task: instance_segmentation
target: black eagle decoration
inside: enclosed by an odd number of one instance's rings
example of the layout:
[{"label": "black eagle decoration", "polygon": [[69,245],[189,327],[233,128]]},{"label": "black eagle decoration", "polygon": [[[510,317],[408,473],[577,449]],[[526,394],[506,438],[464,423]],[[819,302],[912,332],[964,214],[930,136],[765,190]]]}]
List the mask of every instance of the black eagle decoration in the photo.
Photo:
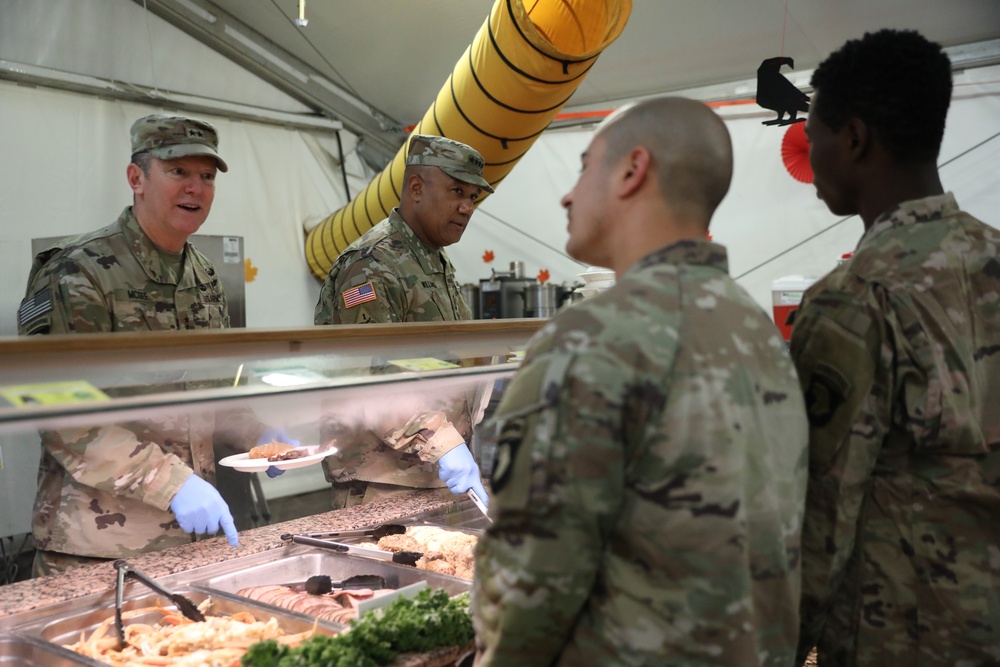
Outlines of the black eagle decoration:
[{"label": "black eagle decoration", "polygon": [[[784,64],[794,69],[794,60],[790,57],[774,57],[763,60],[757,71],[757,88],[756,103],[760,106],[777,112],[777,118],[761,123],[765,125],[788,125],[805,121],[805,118],[797,118],[797,112],[808,112],[809,106],[808,96],[797,88],[781,74],[780,69]],[[789,119],[783,118],[787,112]]]}]

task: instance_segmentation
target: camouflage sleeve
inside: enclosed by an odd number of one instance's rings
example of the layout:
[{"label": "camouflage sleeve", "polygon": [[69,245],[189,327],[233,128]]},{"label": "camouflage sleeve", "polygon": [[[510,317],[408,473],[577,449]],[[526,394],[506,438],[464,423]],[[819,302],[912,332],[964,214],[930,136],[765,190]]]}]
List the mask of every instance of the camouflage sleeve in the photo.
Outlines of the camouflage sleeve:
[{"label": "camouflage sleeve", "polygon": [[496,415],[500,428],[496,460],[491,478],[493,493],[490,508],[495,520],[477,544],[473,601],[473,614],[482,665],[555,664],[587,599],[593,592],[604,546],[610,536],[623,495],[624,465],[621,411],[626,393],[621,363],[607,354],[589,349],[583,357],[564,350],[547,352],[526,360],[505,393]]},{"label": "camouflage sleeve", "polygon": [[799,311],[791,341],[791,351],[805,396],[809,422],[809,474],[802,540],[803,571],[799,645],[796,665],[802,663],[819,638],[838,587],[856,585],[843,579],[845,568],[855,545],[858,519],[862,503],[885,433],[885,420],[889,412],[889,365],[881,358],[882,334],[875,304],[859,303],[856,297],[827,291],[810,296]]},{"label": "camouflage sleeve", "polygon": [[417,412],[405,423],[386,432],[381,439],[383,443],[400,452],[416,454],[423,461],[434,463],[444,454],[466,441],[465,437],[461,434],[445,412],[435,411]]},{"label": "camouflage sleeve", "polygon": [[64,258],[54,262],[37,275],[29,286],[26,297],[22,305],[22,311],[26,312],[24,303],[34,301],[31,318],[18,318],[19,335],[106,332],[113,331],[112,316],[104,294],[98,287],[98,283],[76,262],[69,258]]},{"label": "camouflage sleeve", "polygon": [[314,324],[357,324],[398,322],[403,321],[406,313],[406,291],[396,272],[394,262],[382,256],[376,251],[366,253],[358,252],[349,257],[342,257],[334,266],[323,285],[314,316]]},{"label": "camouflage sleeve", "polygon": [[213,434],[213,445],[228,453],[240,453],[247,452],[256,445],[266,426],[248,406],[229,409],[220,409],[215,414],[215,430]]},{"label": "camouflage sleeve", "polygon": [[78,484],[96,489],[109,494],[131,498],[165,511],[179,488],[193,471],[175,455],[165,453],[159,446],[147,441],[139,441],[131,431],[114,425],[106,426],[42,432],[42,440],[47,452],[57,461]]}]

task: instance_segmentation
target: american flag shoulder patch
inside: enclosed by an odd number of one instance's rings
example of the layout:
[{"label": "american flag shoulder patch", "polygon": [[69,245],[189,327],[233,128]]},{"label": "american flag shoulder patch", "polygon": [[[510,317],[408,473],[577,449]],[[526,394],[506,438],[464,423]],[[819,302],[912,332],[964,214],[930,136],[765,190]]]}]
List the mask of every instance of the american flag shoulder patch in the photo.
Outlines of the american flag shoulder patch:
[{"label": "american flag shoulder patch", "polygon": [[50,311],[53,307],[50,289],[46,289],[39,292],[32,297],[24,299],[18,311],[18,325],[22,326],[34,319]]},{"label": "american flag shoulder patch", "polygon": [[360,304],[378,299],[371,281],[342,292],[342,297],[346,308],[351,308]]}]

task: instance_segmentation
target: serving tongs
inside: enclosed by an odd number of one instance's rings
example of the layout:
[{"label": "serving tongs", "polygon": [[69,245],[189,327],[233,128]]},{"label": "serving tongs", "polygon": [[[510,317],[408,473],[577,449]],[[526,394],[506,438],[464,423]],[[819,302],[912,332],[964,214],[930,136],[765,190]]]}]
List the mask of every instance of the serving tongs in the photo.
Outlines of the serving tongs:
[{"label": "serving tongs", "polygon": [[122,619],[123,592],[125,579],[130,578],[135,579],[163,597],[172,601],[183,616],[193,621],[203,622],[207,619],[192,600],[180,594],[169,591],[141,572],[123,560],[116,560],[113,565],[117,571],[117,576],[115,600],[115,628],[121,646],[125,646],[124,631]]},{"label": "serving tongs", "polygon": [[399,524],[383,524],[372,528],[353,529],[349,530],[333,532],[313,532],[302,534],[305,536],[320,539],[330,539],[359,538],[368,537],[377,540],[389,535],[404,534],[407,527]]},{"label": "serving tongs", "polygon": [[387,588],[387,584],[383,576],[377,575],[352,575],[340,581],[333,581],[329,575],[315,575],[303,582],[290,582],[283,585],[297,592],[304,592],[314,595],[323,595],[331,592],[335,589],[342,590],[372,589],[374,590]]},{"label": "serving tongs", "polygon": [[371,558],[388,561],[415,567],[417,561],[422,557],[424,553],[409,551],[390,552],[371,548],[361,547],[329,540],[315,538],[308,535],[282,534],[281,541],[289,542],[322,548],[342,553],[347,553],[365,556]]}]

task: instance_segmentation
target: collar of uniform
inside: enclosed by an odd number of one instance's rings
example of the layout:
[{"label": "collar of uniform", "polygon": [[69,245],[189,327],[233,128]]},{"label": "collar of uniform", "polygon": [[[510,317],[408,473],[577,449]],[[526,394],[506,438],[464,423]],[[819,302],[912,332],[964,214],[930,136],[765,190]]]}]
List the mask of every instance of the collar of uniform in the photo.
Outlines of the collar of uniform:
[{"label": "collar of uniform", "polygon": [[423,244],[410,227],[406,223],[398,212],[398,208],[394,208],[389,215],[389,221],[391,226],[403,239],[410,251],[417,259],[425,273],[430,274],[446,272],[452,269],[450,261],[443,249],[433,251]]},{"label": "collar of uniform", "polygon": [[883,232],[890,229],[906,225],[940,219],[958,213],[960,209],[952,192],[942,194],[915,200],[905,201],[882,213],[862,236],[858,245],[858,249]]},{"label": "collar of uniform", "polygon": [[728,274],[728,262],[727,251],[723,246],[705,239],[685,239],[660,248],[647,255],[636,263],[636,268],[642,268],[650,265],[667,263],[678,265],[697,265],[711,267]]},{"label": "collar of uniform", "polygon": [[[149,279],[159,283],[166,283],[170,282],[163,273],[159,249],[155,246],[142,229],[133,214],[131,205],[125,209],[119,218],[119,222],[130,245],[134,256]],[[178,281],[182,281],[186,272],[181,270]],[[186,254],[187,244],[185,244],[185,248],[182,252]]]}]

